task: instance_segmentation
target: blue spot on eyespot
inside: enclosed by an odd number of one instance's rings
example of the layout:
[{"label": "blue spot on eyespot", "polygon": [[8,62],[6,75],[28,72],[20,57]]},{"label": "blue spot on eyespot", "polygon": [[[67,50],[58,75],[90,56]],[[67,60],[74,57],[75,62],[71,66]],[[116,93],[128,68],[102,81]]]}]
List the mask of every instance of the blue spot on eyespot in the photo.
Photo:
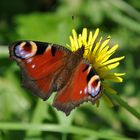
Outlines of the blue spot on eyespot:
[{"label": "blue spot on eyespot", "polygon": [[[93,87],[89,85],[87,91],[88,89],[88,93],[93,97],[94,97],[98,94],[100,89],[98,87],[94,88]],[[86,89],[85,90],[86,92]]]},{"label": "blue spot on eyespot", "polygon": [[91,93],[92,96],[95,96],[95,92],[94,88],[92,88]]},{"label": "blue spot on eyespot", "polygon": [[101,90],[97,87],[96,89],[95,87],[95,92],[96,90],[95,94],[96,96],[99,92]]},{"label": "blue spot on eyespot", "polygon": [[15,55],[21,58],[28,58],[32,56],[33,54],[34,53],[30,53],[23,50],[25,49],[21,49],[23,48],[19,45],[17,47],[16,45],[15,51]]}]

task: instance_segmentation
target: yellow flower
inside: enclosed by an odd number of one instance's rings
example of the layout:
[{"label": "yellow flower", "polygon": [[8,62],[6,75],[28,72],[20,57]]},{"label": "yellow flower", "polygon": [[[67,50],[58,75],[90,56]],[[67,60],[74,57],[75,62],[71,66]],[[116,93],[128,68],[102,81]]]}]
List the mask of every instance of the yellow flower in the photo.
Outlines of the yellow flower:
[{"label": "yellow flower", "polygon": [[[112,106],[112,104],[110,100],[106,94],[104,93],[107,92],[112,94],[116,94],[118,92],[113,89],[110,86],[108,82],[109,81],[114,82],[118,82],[118,83],[123,81],[123,79],[121,76],[125,75],[125,73],[115,73],[111,71],[113,69],[117,67],[120,63],[119,61],[125,58],[123,57],[125,56],[114,58],[110,58],[116,51],[118,48],[118,44],[116,44],[112,47],[110,47],[108,43],[109,43],[111,37],[109,36],[105,39],[104,40],[101,36],[98,40],[97,38],[99,33],[99,29],[97,28],[94,34],[93,34],[91,30],[88,34],[87,29],[88,28],[83,28],[82,34],[77,35],[76,31],[73,28],[72,32],[72,36],[70,36],[70,41],[71,45],[67,45],[72,51],[76,51],[77,50],[84,45],[85,49],[83,57],[87,59],[88,59],[92,66],[95,70],[101,79],[103,79],[102,82],[102,86],[103,90],[102,91],[102,96],[107,103],[111,106]],[[99,104],[99,100],[96,101],[97,107]]]}]

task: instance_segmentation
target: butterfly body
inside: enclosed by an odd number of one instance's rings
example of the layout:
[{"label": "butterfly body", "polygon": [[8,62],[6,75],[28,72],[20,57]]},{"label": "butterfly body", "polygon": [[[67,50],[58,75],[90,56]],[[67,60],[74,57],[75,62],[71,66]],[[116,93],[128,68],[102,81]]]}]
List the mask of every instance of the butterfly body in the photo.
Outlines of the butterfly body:
[{"label": "butterfly body", "polygon": [[71,53],[66,56],[66,59],[64,59],[64,64],[62,68],[56,77],[56,79],[54,79],[54,85],[56,85],[56,91],[58,91],[63,88],[66,84],[67,83],[69,82],[79,63],[83,60],[82,55],[83,57],[83,50],[81,47],[80,49],[75,52],[76,53]]},{"label": "butterfly body", "polygon": [[31,90],[34,94],[40,97],[44,100],[48,99],[52,93],[52,92],[57,91],[57,94],[54,100],[53,104],[57,109],[62,111],[69,115],[72,109],[73,109],[77,106],[86,101],[91,101],[93,104],[100,97],[101,89],[101,83],[100,78],[87,60],[83,58],[84,50],[84,46],[77,50],[78,51],[73,52],[59,45],[52,44],[33,41],[21,41],[14,43],[9,47],[10,53],[10,57],[16,61],[20,67],[22,72],[23,82],[24,87]]}]

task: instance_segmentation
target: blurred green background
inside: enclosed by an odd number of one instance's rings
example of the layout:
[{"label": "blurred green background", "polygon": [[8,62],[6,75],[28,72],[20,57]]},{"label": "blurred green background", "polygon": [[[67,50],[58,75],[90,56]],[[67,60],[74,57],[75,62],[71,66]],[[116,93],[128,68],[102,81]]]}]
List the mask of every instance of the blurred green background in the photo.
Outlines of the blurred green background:
[{"label": "blurred green background", "polygon": [[[66,43],[69,43],[69,36],[73,27],[80,32],[84,26],[93,31],[98,27],[101,29],[100,35],[104,37],[111,35],[111,44],[118,43],[120,47],[116,55],[119,56],[124,55],[126,56],[118,70],[121,72],[126,72],[124,83],[120,84],[114,84],[113,87],[118,90],[120,96],[131,106],[138,111],[140,111],[140,33],[140,0],[11,0],[1,0],[0,3],[0,140],[70,140],[119,140],[140,139],[140,121],[121,106],[116,106],[113,108],[109,108],[101,99],[101,104],[99,108],[89,103],[87,103],[74,110],[68,118],[62,113],[55,110],[51,105],[53,97],[46,101],[45,102],[31,95],[29,91],[24,90],[21,86],[21,78],[18,66],[8,58],[8,45],[17,40],[22,40],[26,39],[31,40],[36,40],[55,43],[65,46]],[[72,16],[74,16],[74,20],[72,20]]]}]

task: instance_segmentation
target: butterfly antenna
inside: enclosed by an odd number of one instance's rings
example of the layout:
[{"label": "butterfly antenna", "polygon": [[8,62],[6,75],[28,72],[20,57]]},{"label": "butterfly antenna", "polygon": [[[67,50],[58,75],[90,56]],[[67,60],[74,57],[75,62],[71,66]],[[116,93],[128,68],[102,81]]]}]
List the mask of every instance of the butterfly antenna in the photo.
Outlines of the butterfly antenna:
[{"label": "butterfly antenna", "polygon": [[[72,15],[73,27],[71,28],[75,29],[75,21],[76,17],[73,15]],[[79,43],[77,38],[78,49],[79,47],[80,49]]]},{"label": "butterfly antenna", "polygon": [[74,24],[75,20],[75,16],[73,14],[72,16],[72,24],[73,22],[72,28],[75,29],[75,22]]}]

